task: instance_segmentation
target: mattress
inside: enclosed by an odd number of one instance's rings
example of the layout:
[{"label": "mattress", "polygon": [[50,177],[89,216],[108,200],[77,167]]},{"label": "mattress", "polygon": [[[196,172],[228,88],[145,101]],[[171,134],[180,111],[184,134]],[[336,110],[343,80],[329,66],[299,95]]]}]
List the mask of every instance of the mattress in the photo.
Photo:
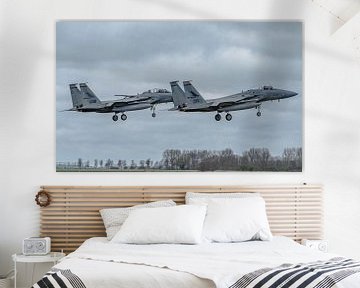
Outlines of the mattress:
[{"label": "mattress", "polygon": [[[95,287],[119,287],[123,288],[134,287],[147,288],[180,287],[209,288],[216,287],[220,288],[237,287],[255,287],[253,286],[235,286],[238,280],[244,278],[248,279],[248,275],[254,275],[254,271],[272,271],[271,269],[279,266],[288,271],[291,264],[306,263],[315,263],[319,266],[318,261],[328,261],[339,256],[310,249],[297,243],[286,237],[274,237],[273,241],[251,241],[239,243],[206,243],[198,245],[181,245],[169,244],[147,245],[113,244],[109,242],[104,238],[92,238],[86,241],[74,252],[70,254],[54,267],[57,271],[69,271],[81,279],[84,286],[77,286],[90,288]],[[350,274],[328,287],[344,287],[355,288],[360,287],[359,263],[354,263]],[[327,262],[327,265],[333,265],[333,262]],[[303,285],[302,287],[316,287]],[[272,287],[270,286],[257,286],[261,287]],[[294,267],[299,270],[298,266]]]}]

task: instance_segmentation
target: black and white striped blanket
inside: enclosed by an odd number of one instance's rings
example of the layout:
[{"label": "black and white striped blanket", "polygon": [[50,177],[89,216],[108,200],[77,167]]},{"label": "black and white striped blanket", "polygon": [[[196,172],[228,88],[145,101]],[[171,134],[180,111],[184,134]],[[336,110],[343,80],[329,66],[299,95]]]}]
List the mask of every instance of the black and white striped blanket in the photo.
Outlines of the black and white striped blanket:
[{"label": "black and white striped blanket", "polygon": [[243,276],[228,288],[310,288],[328,288],[335,287],[336,283],[337,283],[349,276],[360,272],[360,262],[351,259],[339,258],[334,258],[327,261],[320,261],[302,264],[284,264],[276,268],[268,268],[257,270]]},{"label": "black and white striped blanket", "polygon": [[[351,259],[339,258],[334,258],[327,261],[319,261],[310,263],[296,264],[284,264],[275,268],[264,268],[250,273],[243,276],[228,288],[327,288],[336,287],[337,283],[349,276],[360,272],[360,262]],[[32,288],[86,288],[82,280],[68,269],[64,270],[54,268],[45,275],[42,279],[32,286]]]},{"label": "black and white striped blanket", "polygon": [[57,287],[64,288],[86,288],[86,287],[82,281],[78,276],[74,274],[68,269],[64,270],[58,269],[53,268],[52,270],[47,273],[44,277],[31,287],[34,288],[59,288]]}]

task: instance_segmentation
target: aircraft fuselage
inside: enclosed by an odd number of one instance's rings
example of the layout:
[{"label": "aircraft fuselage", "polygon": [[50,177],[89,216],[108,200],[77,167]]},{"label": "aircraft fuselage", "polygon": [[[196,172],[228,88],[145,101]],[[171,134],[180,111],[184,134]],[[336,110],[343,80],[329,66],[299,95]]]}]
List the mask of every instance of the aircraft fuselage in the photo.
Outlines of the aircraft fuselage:
[{"label": "aircraft fuselage", "polygon": [[114,113],[112,118],[114,122],[118,120],[117,113],[122,113],[121,118],[124,122],[127,118],[124,112],[148,109],[151,109],[152,113],[152,117],[156,117],[155,108],[157,104],[172,102],[173,101],[172,94],[166,89],[160,89],[156,88],[151,90],[148,90],[140,94],[132,95],[115,95],[118,96],[123,96],[119,100],[101,101],[89,87],[86,83],[81,83],[79,85],[76,83],[69,85],[73,104],[73,108],[66,110],[68,111],[106,113]]},{"label": "aircraft fuselage", "polygon": [[224,112],[256,108],[261,105],[262,102],[274,100],[279,100],[295,96],[298,94],[295,92],[286,90],[270,88],[266,90],[264,89],[251,89],[246,91],[231,95],[219,98],[206,100],[206,103],[196,104],[187,104],[182,107],[179,107],[179,110],[185,112],[208,112],[213,111]]}]

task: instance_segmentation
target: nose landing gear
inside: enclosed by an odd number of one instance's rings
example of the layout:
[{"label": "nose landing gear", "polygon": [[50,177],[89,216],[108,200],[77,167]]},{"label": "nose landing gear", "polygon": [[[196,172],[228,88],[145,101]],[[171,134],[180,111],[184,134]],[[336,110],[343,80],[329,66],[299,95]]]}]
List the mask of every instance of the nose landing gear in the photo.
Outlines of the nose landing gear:
[{"label": "nose landing gear", "polygon": [[218,121],[222,120],[221,119],[221,114],[217,113],[215,116],[215,120]]},{"label": "nose landing gear", "polygon": [[261,113],[260,106],[257,106],[257,108],[258,112],[256,114],[259,118],[262,114]]},{"label": "nose landing gear", "polygon": [[156,113],[155,112],[156,106],[154,105],[150,108],[152,112],[151,116],[154,118],[156,117]]}]

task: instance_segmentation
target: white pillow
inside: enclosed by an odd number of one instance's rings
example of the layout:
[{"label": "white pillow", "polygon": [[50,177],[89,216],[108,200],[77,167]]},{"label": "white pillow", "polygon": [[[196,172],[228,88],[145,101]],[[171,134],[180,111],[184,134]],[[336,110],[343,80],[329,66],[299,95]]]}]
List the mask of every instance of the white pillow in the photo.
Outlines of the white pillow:
[{"label": "white pillow", "polygon": [[202,230],[206,212],[206,205],[179,205],[181,206],[133,210],[130,214],[119,231],[110,242],[117,243],[142,244],[147,244],[166,243],[170,244],[174,243],[181,244],[196,244],[201,242]]},{"label": "white pillow", "polygon": [[247,192],[241,193],[203,193],[191,192],[187,192],[185,198],[185,203],[188,204],[206,204],[212,199],[224,198],[226,199],[239,198],[254,197],[258,197],[261,195],[258,193]]},{"label": "white pillow", "polygon": [[240,242],[254,239],[267,240],[271,240],[272,236],[269,226],[266,213],[265,202],[262,197],[246,197],[248,198],[226,199],[212,199],[208,201],[207,212],[204,224],[203,232],[203,236],[206,241],[217,242]]},{"label": "white pillow", "polygon": [[137,209],[142,208],[165,207],[176,206],[175,202],[171,200],[165,200],[163,201],[159,201],[142,204],[126,208],[114,208],[102,209],[99,211],[102,217],[104,225],[106,229],[107,237],[110,241],[119,230],[131,211]]}]

